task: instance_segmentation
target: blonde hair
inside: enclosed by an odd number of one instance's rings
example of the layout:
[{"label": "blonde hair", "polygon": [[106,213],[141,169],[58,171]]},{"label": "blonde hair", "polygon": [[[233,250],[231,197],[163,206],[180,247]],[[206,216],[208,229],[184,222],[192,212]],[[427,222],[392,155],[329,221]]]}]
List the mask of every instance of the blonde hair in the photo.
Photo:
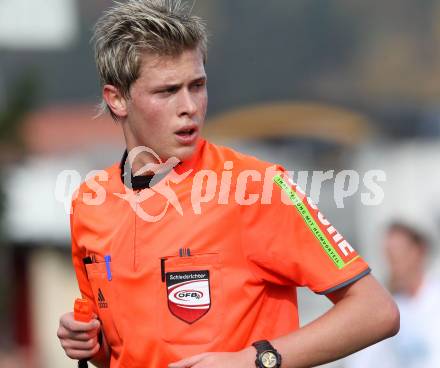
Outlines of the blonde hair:
[{"label": "blonde hair", "polygon": [[[126,99],[130,97],[130,86],[136,81],[139,76],[141,53],[148,52],[162,56],[179,56],[183,51],[199,48],[203,55],[205,63],[207,58],[207,34],[204,22],[198,17],[191,15],[192,10],[180,0],[129,0],[124,3],[118,2],[103,14],[95,26],[93,38],[95,53],[95,59],[101,85],[109,84],[115,86]],[[115,120],[118,119],[102,99],[99,115],[108,109]]]}]

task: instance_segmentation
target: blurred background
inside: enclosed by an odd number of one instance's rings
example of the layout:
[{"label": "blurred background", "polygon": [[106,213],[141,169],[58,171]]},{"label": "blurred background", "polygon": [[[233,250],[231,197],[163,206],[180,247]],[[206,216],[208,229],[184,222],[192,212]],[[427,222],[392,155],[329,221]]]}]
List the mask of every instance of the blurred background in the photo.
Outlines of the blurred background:
[{"label": "blurred background", "polygon": [[[209,139],[284,165],[289,170],[307,172],[309,176],[296,178],[310,193],[314,171],[329,172],[332,177],[323,181],[321,192],[311,194],[325,214],[368,261],[376,277],[387,284],[389,269],[382,244],[385,226],[395,217],[410,222],[434,241],[428,267],[430,274],[437,275],[439,268],[436,253],[440,216],[440,35],[440,0],[407,1],[315,0],[276,0],[205,0],[195,3],[194,12],[207,20],[210,33],[208,71],[210,104],[205,134]],[[68,215],[63,202],[79,182],[72,179],[57,186],[61,170],[77,170],[82,181],[90,170],[104,168],[120,160],[124,147],[120,128],[107,116],[93,119],[100,94],[90,41],[92,27],[102,11],[111,5],[111,0],[0,0],[0,329],[0,367],[74,367],[75,363],[66,358],[56,336],[59,315],[72,309],[74,298],[79,294],[70,260]],[[331,306],[327,299],[304,290],[300,292],[302,324],[309,322]],[[340,201],[336,199],[334,175],[350,168],[359,174],[359,190]],[[371,193],[363,180],[370,170],[383,170],[386,180],[377,180],[384,197],[371,205],[362,204],[362,193]],[[349,363],[340,360],[328,367],[348,367]]]}]

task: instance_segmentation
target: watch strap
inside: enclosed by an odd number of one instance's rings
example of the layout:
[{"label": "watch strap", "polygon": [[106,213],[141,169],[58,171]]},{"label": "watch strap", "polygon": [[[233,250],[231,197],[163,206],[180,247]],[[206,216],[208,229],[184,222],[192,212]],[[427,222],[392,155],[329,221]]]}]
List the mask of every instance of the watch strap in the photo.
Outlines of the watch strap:
[{"label": "watch strap", "polygon": [[275,348],[271,345],[269,341],[265,340],[260,340],[253,343],[252,346],[254,346],[257,350],[259,352],[270,350],[275,350]]},{"label": "watch strap", "polygon": [[260,340],[253,343],[252,342],[252,346],[254,346],[257,351],[257,357],[255,363],[256,367],[260,368],[261,367],[265,368],[264,367],[260,361],[260,355],[264,353],[265,352],[269,352],[273,353],[276,357],[277,359],[277,363],[276,367],[280,367],[281,365],[282,357],[269,341],[265,340]]}]

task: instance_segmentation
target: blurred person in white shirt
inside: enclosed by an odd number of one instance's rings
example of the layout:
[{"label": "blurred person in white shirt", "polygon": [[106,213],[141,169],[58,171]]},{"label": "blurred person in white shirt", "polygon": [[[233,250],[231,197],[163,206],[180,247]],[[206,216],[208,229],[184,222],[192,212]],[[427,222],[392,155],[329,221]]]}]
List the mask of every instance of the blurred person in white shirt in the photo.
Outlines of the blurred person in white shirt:
[{"label": "blurred person in white shirt", "polygon": [[428,237],[417,228],[404,222],[393,222],[387,229],[384,239],[384,249],[389,269],[388,285],[399,307],[401,316],[401,326],[399,334],[388,340],[381,342],[355,354],[345,360],[343,365],[347,368],[440,368],[440,349],[438,343],[440,336],[440,282],[427,271],[432,252]]}]

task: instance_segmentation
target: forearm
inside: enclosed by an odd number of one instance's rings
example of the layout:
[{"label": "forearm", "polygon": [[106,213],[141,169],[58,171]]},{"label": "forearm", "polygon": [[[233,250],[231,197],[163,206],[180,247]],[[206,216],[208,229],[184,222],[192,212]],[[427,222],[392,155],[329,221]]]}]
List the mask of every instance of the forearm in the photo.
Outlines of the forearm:
[{"label": "forearm", "polygon": [[339,359],[397,333],[399,325],[398,321],[399,317],[397,308],[391,298],[386,293],[372,296],[360,295],[346,296],[341,300],[325,314],[316,320],[302,328],[290,334],[272,341],[273,346],[281,353],[283,360],[282,368],[291,368],[310,367],[330,362]]}]

